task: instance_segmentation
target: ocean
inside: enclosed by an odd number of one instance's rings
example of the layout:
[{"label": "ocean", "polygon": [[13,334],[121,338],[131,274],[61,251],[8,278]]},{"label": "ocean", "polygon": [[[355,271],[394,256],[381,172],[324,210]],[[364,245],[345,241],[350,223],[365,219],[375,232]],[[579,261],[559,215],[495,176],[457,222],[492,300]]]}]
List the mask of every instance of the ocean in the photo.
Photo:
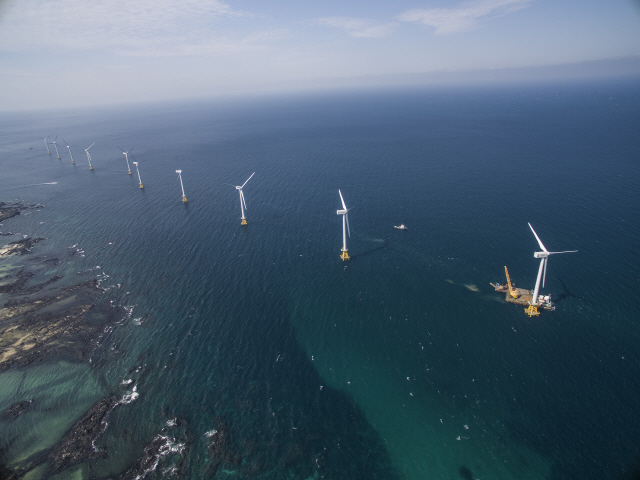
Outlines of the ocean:
[{"label": "ocean", "polygon": [[[529,86],[351,91],[168,104],[0,114],[1,201],[43,205],[2,223],[5,242],[27,235],[44,238],[31,254],[65,259],[42,274],[62,276],[64,285],[98,278],[102,300],[124,308],[120,320],[107,326],[86,362],[58,356],[0,373],[0,411],[17,401],[35,399],[34,407],[16,419],[0,419],[0,459],[5,468],[23,467],[51,449],[90,406],[110,394],[120,399],[93,445],[101,455],[59,472],[55,478],[117,478],[138,461],[154,438],[166,441],[156,461],[145,464],[144,478],[511,479],[623,479],[640,459],[637,427],[640,423],[640,252],[640,89],[636,81],[603,81]],[[533,255],[539,248],[528,221],[550,251],[579,250],[550,257],[544,293],[551,294],[557,309],[531,318],[488,284],[505,282],[504,265],[519,288],[534,288],[539,262]],[[350,210],[349,262],[341,261],[342,226],[339,188]],[[69,141],[75,165],[64,148],[47,156],[42,136]],[[255,172],[245,188],[247,226],[241,226],[237,186]],[[130,177],[120,146],[136,159],[144,189],[139,188],[135,166]],[[24,478],[49,478],[42,462]],[[184,205],[176,169],[181,169],[187,201]],[[212,450],[224,447],[224,462],[212,460]],[[83,151],[91,143],[92,171]]]}]

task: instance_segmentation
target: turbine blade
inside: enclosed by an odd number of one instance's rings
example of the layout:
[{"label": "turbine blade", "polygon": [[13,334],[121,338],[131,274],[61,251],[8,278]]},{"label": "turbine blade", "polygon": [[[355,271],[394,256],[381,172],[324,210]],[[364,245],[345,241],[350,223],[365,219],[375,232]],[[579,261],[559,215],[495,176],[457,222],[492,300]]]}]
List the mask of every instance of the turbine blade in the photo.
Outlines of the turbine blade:
[{"label": "turbine blade", "polygon": [[350,229],[349,225],[348,214],[345,214],[345,216],[347,227],[348,235],[350,238]]},{"label": "turbine blade", "polygon": [[548,252],[541,241],[533,228],[529,222],[528,224],[531,229],[539,244],[539,245],[544,252]]},{"label": "turbine blade", "polygon": [[92,143],[89,147],[88,146],[86,150],[89,150],[95,143],[96,142]]},{"label": "turbine blade", "polygon": [[62,139],[63,141],[67,147],[69,146],[66,141],[66,139],[65,141],[63,137]]},{"label": "turbine blade", "polygon": [[344,210],[347,210],[347,208],[341,193],[340,189],[339,188],[339,193],[343,207]]},{"label": "turbine blade", "polygon": [[242,201],[244,205],[245,210],[247,210],[248,209],[246,203],[245,197],[242,191],[243,190],[240,190],[240,194]]},{"label": "turbine blade", "polygon": [[559,252],[548,252],[548,254],[552,254],[569,253],[574,253],[579,251],[561,251]]},{"label": "turbine blade", "polygon": [[255,175],[255,172],[253,172],[251,176],[246,180],[242,186],[243,188],[249,180]]},{"label": "turbine blade", "polygon": [[547,267],[548,257],[545,257],[544,262],[544,266],[543,283],[543,289],[545,286],[546,277],[546,273]]},{"label": "turbine blade", "polygon": [[124,154],[125,152],[122,148],[118,146],[117,148],[120,149]]}]

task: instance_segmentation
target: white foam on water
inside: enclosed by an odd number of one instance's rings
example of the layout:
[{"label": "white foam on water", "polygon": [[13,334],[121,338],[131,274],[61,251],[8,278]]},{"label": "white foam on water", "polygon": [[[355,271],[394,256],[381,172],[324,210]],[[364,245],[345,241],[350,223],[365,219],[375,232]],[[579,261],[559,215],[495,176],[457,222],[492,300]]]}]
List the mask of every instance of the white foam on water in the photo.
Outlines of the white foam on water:
[{"label": "white foam on water", "polygon": [[137,385],[134,385],[134,386],[131,392],[124,394],[122,398],[118,403],[119,404],[127,404],[131,403],[136,400],[139,396],[139,394],[137,391]]}]

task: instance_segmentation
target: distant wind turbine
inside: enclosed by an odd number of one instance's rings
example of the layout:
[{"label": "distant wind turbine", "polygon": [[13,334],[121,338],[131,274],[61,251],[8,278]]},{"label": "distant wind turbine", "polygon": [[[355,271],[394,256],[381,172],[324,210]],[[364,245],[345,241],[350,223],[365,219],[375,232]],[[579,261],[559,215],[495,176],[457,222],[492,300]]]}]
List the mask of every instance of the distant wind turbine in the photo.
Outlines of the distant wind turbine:
[{"label": "distant wind turbine", "polygon": [[64,139],[62,139],[68,150],[69,156],[70,154],[71,162],[72,164],[76,164],[75,163],[70,150],[70,147]]},{"label": "distant wind turbine", "polygon": [[132,175],[132,170],[131,172],[130,166],[128,160],[128,154],[132,149],[128,150],[130,151],[125,152],[122,148],[118,147],[123,153],[125,156],[127,164],[128,170],[128,174],[131,175]]},{"label": "distant wind turbine", "polygon": [[182,191],[182,201],[183,203],[187,203],[187,198],[185,195],[184,188],[181,175],[182,171],[183,170],[176,170],[176,173],[178,173],[181,187]]},{"label": "distant wind turbine", "polygon": [[93,167],[91,163],[91,157],[88,150],[96,143],[94,142],[86,149],[85,150],[85,151],[87,155],[88,160],[90,168],[90,170],[93,170]]},{"label": "distant wind turbine", "polygon": [[57,158],[60,159],[61,159],[61,157],[58,150],[57,149],[57,135],[56,137],[53,142],[52,142],[55,148],[57,154]]},{"label": "distant wind turbine", "polygon": [[348,209],[347,208],[340,190],[339,189],[339,193],[343,208],[342,210],[337,210],[337,214],[343,216],[343,244],[341,258],[345,261],[350,259],[347,249],[347,232],[350,238],[350,233],[348,217]]},{"label": "distant wind turbine", "polygon": [[38,137],[44,140],[46,146],[47,152],[50,156],[51,153],[49,149],[47,140],[50,136],[50,135],[46,137]]},{"label": "distant wind turbine", "polygon": [[240,186],[235,186],[235,187],[239,192],[240,201],[241,209],[241,225],[247,225],[247,222],[245,216],[245,209],[247,209],[245,198],[242,189],[253,176],[255,172],[251,174],[251,176]]},{"label": "distant wind turbine", "polygon": [[133,163],[136,167],[137,172],[139,179],[139,188],[142,189],[144,188],[143,184],[142,184],[139,170],[138,163],[137,161],[133,161]]}]

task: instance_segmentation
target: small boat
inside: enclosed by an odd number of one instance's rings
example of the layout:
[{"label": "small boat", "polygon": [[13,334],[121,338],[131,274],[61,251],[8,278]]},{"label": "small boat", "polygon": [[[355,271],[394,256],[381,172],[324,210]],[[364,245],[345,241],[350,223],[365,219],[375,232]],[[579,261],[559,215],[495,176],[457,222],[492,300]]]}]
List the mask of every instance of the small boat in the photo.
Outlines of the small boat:
[{"label": "small boat", "polygon": [[398,226],[394,226],[394,228],[401,230],[407,230],[407,227],[403,224],[402,224]]}]

